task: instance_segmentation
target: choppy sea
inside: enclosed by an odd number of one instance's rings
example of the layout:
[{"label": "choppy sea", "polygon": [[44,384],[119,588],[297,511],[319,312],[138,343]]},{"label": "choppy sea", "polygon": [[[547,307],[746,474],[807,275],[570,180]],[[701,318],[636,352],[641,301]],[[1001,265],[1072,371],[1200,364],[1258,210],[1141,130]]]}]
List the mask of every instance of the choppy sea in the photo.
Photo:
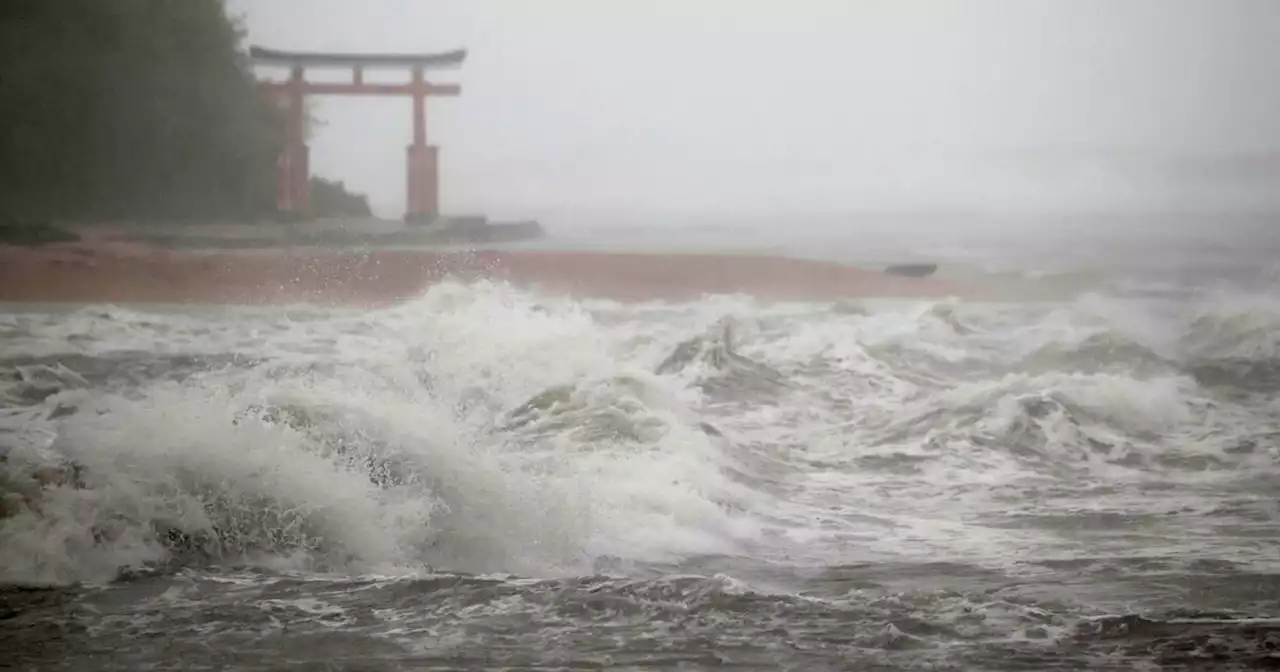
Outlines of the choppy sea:
[{"label": "choppy sea", "polygon": [[[577,301],[492,283],[443,284],[389,309],[4,306],[0,319],[0,668],[26,670],[468,670],[472,669],[999,670],[1276,669],[1280,663],[1280,298],[1276,237],[1265,229],[1219,238],[1209,222],[1181,237],[1148,232],[1142,244],[1106,233],[953,241],[924,248],[885,237],[875,250],[836,231],[750,242],[771,249],[868,261],[941,259],[941,275],[1005,286],[1016,299],[765,303],[746,296],[710,296],[690,304]],[[705,245],[741,248],[741,233],[703,231]]]}]

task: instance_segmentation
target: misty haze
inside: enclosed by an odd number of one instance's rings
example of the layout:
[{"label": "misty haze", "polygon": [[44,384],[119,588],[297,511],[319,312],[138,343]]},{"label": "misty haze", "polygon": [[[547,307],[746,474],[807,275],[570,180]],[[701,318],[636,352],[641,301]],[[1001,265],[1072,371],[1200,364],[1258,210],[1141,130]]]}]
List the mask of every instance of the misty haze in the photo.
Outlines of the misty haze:
[{"label": "misty haze", "polygon": [[7,0],[0,12],[0,650],[15,669],[267,669],[1273,670],[1280,661],[1280,3],[1273,0],[363,0]]},{"label": "misty haze", "polygon": [[[465,96],[433,107],[433,126],[449,151],[443,178],[458,209],[631,215],[637,210],[704,213],[924,211],[1268,211],[1280,204],[1271,186],[1280,172],[1280,97],[1274,84],[1280,74],[1280,7],[1271,2],[1057,1],[891,2],[800,2],[783,11],[770,3],[700,2],[481,1],[464,3],[348,2],[341,0],[239,1],[230,6],[246,16],[250,40],[291,49],[417,51],[467,46],[473,53],[464,71]],[[410,121],[404,105],[327,99],[318,104],[326,125],[315,141],[316,170],[340,176],[371,196],[379,212],[396,217],[404,191],[398,168]]]}]

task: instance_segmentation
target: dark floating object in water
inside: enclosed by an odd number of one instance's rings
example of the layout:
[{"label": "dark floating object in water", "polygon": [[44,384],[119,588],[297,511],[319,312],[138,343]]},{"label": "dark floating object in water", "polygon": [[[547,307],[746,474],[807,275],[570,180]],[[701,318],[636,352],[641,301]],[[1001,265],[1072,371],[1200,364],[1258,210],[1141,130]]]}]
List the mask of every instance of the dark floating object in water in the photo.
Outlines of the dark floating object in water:
[{"label": "dark floating object in water", "polygon": [[923,278],[934,274],[938,268],[937,264],[903,264],[886,267],[883,272],[888,275],[907,277]]},{"label": "dark floating object in water", "polygon": [[719,437],[724,437],[723,433],[717,428],[709,423],[705,422],[698,422],[698,428],[706,434],[710,436]]}]

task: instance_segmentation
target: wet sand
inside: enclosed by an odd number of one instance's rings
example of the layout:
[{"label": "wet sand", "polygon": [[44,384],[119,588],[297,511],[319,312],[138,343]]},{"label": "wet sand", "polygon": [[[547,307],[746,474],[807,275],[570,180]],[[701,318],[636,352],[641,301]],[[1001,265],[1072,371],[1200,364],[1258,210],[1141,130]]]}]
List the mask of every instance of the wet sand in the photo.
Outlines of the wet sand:
[{"label": "wet sand", "polygon": [[891,277],[830,262],[735,254],[674,254],[544,251],[481,251],[465,253],[434,250],[402,250],[350,251],[290,249],[246,252],[177,252],[127,243],[95,243],[26,248],[0,247],[0,301],[54,303],[162,303],[387,305],[418,296],[433,284],[452,278],[467,280],[486,278],[521,286],[576,296],[630,301],[695,299],[707,294],[741,293],[768,299],[831,299],[843,297],[892,297],[968,295],[966,290],[941,281]]}]

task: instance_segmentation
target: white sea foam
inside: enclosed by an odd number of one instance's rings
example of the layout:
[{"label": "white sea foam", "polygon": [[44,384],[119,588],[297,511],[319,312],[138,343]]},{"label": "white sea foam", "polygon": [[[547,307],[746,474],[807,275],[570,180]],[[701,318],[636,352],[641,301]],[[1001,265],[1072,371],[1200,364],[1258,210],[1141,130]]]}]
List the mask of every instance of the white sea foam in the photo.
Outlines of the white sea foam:
[{"label": "white sea foam", "polygon": [[[103,580],[122,567],[174,559],[173,530],[193,538],[203,561],[396,574],[438,565],[461,571],[542,574],[586,572],[600,562],[663,563],[705,555],[774,557],[821,564],[892,558],[957,558],[1002,566],[1028,555],[1067,552],[1078,546],[1050,530],[996,525],[1000,516],[1044,513],[1038,491],[1058,510],[1155,511],[1177,499],[1190,508],[1218,496],[1205,482],[1278,472],[1273,443],[1242,452],[1237,445],[1280,430],[1275,404],[1224,398],[1200,383],[1184,366],[1197,357],[1238,357],[1262,363],[1276,356],[1276,305],[1257,298],[1160,307],[1098,295],[1054,305],[866,301],[853,311],[826,304],[762,304],[741,296],[678,305],[581,303],[483,283],[440,285],[410,303],[381,311],[224,309],[205,312],[102,307],[4,315],[1,426],[8,516],[0,523],[0,581]],[[730,350],[757,368],[699,360],[665,374],[654,370],[676,347],[727,319],[735,323]],[[554,401],[513,427],[511,411],[549,389]],[[79,466],[77,476],[33,473],[59,463]],[[1154,497],[1134,489],[1151,481],[1165,484],[1168,494]],[[760,384],[760,366],[776,371],[782,385]],[[1238,560],[1264,562],[1256,548],[1241,545]],[[1168,553],[1185,552],[1188,541],[1165,538]]]}]

